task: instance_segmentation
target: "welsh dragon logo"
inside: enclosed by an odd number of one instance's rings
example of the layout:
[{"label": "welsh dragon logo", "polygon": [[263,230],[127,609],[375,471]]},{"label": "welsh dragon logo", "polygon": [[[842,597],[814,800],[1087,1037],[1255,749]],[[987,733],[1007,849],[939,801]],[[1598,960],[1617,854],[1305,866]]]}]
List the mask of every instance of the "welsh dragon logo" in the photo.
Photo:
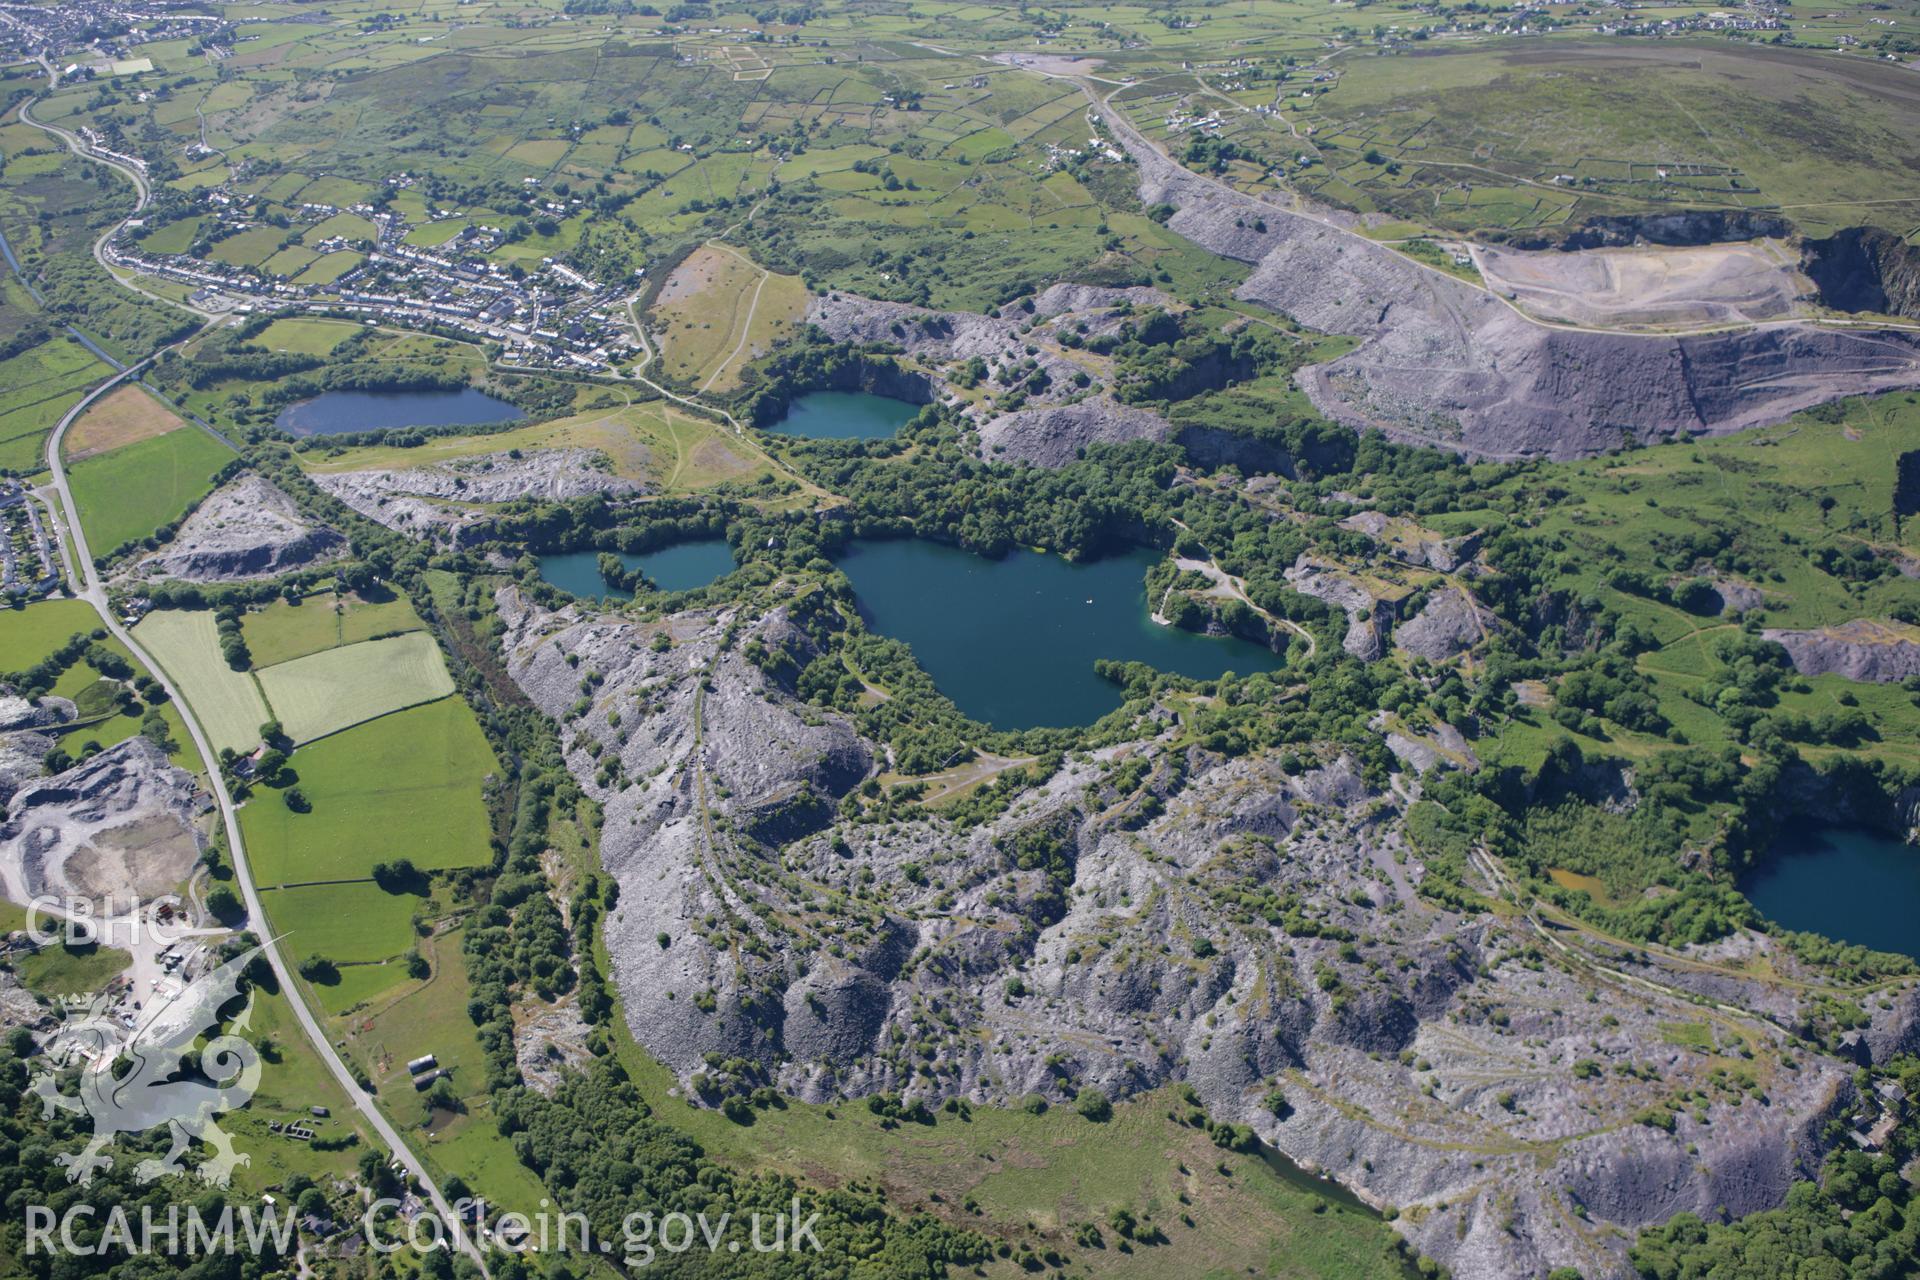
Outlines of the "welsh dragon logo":
[{"label": "welsh dragon logo", "polygon": [[204,974],[174,997],[151,1000],[130,1029],[109,1015],[109,999],[102,994],[78,1006],[47,1049],[56,1069],[81,1062],[78,1095],[60,1093],[53,1070],[37,1070],[30,1088],[41,1099],[46,1117],[58,1110],[87,1113],[94,1125],[93,1137],[82,1151],[56,1156],[74,1184],[89,1185],[95,1172],[113,1165],[105,1150],[119,1133],[141,1133],[165,1124],[171,1127],[172,1146],[163,1158],[142,1160],[134,1174],[143,1185],[165,1175],[187,1172],[180,1159],[194,1138],[214,1149],[213,1156],[194,1170],[207,1182],[226,1187],[235,1168],[251,1161],[218,1125],[215,1117],[248,1103],[258,1086],[262,1068],[256,1047],[241,1037],[252,1013],[252,997],[226,1033],[212,1036],[197,1053],[198,1078],[179,1078],[201,1037],[218,1027],[220,1009],[239,994],[240,975],[260,949],[256,947]]}]

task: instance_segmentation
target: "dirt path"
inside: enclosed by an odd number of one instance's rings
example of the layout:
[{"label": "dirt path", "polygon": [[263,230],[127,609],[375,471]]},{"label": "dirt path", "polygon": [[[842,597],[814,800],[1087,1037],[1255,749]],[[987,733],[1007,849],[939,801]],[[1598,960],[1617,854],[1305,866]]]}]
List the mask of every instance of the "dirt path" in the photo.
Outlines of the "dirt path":
[{"label": "dirt path", "polygon": [[[1317,656],[1317,640],[1307,629],[1289,619],[1272,614],[1251,600],[1246,592],[1243,580],[1222,570],[1210,557],[1204,560],[1175,557],[1175,563],[1179,569],[1199,572],[1210,578],[1215,584],[1215,590],[1243,603],[1271,625],[1278,626],[1294,633],[1306,643],[1308,661]],[[1171,522],[1184,531],[1191,532],[1187,525],[1176,519]],[[1154,619],[1166,626],[1166,619],[1157,611]],[[1166,601],[1163,597],[1160,608],[1164,611]]]},{"label": "dirt path", "polygon": [[759,278],[749,302],[746,314],[741,323],[741,335],[735,347],[716,367],[698,390],[702,393],[710,392],[713,384],[749,345],[751,338],[751,328],[763,289],[772,277],[771,273],[729,246],[716,242],[709,242],[711,247],[728,254],[758,273]]}]

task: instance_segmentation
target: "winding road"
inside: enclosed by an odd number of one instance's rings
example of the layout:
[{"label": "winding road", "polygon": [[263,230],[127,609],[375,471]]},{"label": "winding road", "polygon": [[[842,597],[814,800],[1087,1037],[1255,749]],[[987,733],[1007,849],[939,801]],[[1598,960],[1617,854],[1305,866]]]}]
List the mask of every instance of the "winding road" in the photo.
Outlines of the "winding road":
[{"label": "winding road", "polygon": [[[47,440],[46,461],[72,553],[69,566],[73,595],[92,606],[106,630],[143,664],[166,692],[207,769],[208,784],[220,811],[236,879],[250,923],[265,924],[267,917],[257,891],[232,795],[217,766],[218,757],[192,708],[167,671],[114,614],[93,562],[61,453],[68,430],[99,399],[138,373],[162,352],[157,351],[119,370],[92,389],[61,418]],[[485,1259],[436,1181],[342,1061],[302,995],[277,939],[261,931],[262,951],[313,1050],[363,1118],[426,1195],[457,1246],[488,1276]],[[146,206],[149,194],[144,174],[93,154],[77,136],[33,119],[24,103],[18,112],[23,121],[64,139],[78,155],[117,170],[132,180],[140,196],[133,215]],[[122,219],[94,244],[94,257],[112,274],[104,256],[105,240],[127,220]],[[147,294],[173,307],[182,304]],[[123,279],[122,284],[146,294]]]}]

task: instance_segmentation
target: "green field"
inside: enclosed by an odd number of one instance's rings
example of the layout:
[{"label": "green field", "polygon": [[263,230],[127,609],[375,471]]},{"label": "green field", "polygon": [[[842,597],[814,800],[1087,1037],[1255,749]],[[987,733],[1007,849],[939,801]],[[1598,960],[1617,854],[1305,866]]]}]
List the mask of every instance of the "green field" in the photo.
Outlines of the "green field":
[{"label": "green field", "polygon": [[0,649],[6,656],[0,663],[0,669],[15,670],[34,665],[77,632],[91,632],[101,626],[99,616],[87,602],[78,600],[50,600],[22,607],[0,608]]},{"label": "green field", "polygon": [[408,858],[423,871],[486,865],[492,861],[488,820],[482,797],[482,782],[499,767],[466,702],[454,697],[390,715],[297,749],[291,760],[300,788],[313,806],[309,814],[292,813],[273,790],[263,790],[240,811],[258,883],[267,885],[366,878],[376,862]]},{"label": "green field", "polygon": [[44,451],[47,434],[92,385],[107,377],[109,368],[64,335],[0,363],[0,468],[29,475],[45,466]]},{"label": "green field", "polygon": [[405,598],[369,601],[356,596],[338,597],[331,593],[323,593],[294,603],[278,599],[265,609],[248,612],[243,619],[243,634],[256,668],[264,668],[343,645],[397,633],[419,630],[424,625]]},{"label": "green field", "polygon": [[[235,1186],[257,1195],[281,1185],[294,1172],[313,1178],[351,1176],[363,1146],[352,1145],[330,1152],[270,1130],[269,1123],[297,1120],[312,1127],[322,1140],[357,1135],[363,1144],[368,1136],[361,1119],[333,1076],[315,1057],[284,993],[255,990],[248,1024],[252,1041],[261,1049],[262,1068],[259,1086],[247,1108],[221,1117],[221,1123],[251,1160],[235,1173]],[[311,1116],[310,1107],[324,1106],[332,1113],[325,1120]]]},{"label": "green field", "polygon": [[[296,961],[320,954],[343,966],[340,984],[318,984],[321,991],[337,985],[350,990],[388,985],[402,977],[401,970],[377,964],[402,955],[412,944],[411,918],[425,900],[413,895],[389,893],[370,882],[265,888],[261,896],[271,927],[285,938],[289,953]],[[375,966],[370,973],[348,976],[363,966]]]},{"label": "green field", "polygon": [[62,942],[41,949],[17,962],[17,972],[23,984],[31,990],[51,998],[80,994],[90,995],[98,991],[130,965],[132,958],[128,952],[100,945],[70,947]]},{"label": "green field", "polygon": [[[120,710],[114,697],[121,686],[105,679],[83,658],[69,666],[54,685],[52,694],[75,701],[77,720],[54,735],[58,746],[76,759],[92,745],[108,748],[139,732],[146,707],[138,702]],[[23,608],[0,608],[0,670],[29,668],[55,650],[77,632],[89,634],[101,628],[99,616],[82,600],[41,601]],[[185,731],[178,709],[169,702],[159,708],[176,748],[170,757],[180,766],[199,772],[203,767]],[[130,663],[137,673],[144,669],[118,640],[108,635],[98,643]]]},{"label": "green field", "polygon": [[313,355],[325,355],[346,338],[359,331],[360,326],[344,321],[306,319],[284,319],[275,321],[254,341],[270,350]]},{"label": "green field", "polygon": [[138,639],[173,680],[203,728],[215,750],[251,751],[260,741],[260,726],[269,719],[269,711],[252,674],[232,670],[222,657],[214,616],[210,611],[157,610],[145,617],[134,631]]},{"label": "green field", "polygon": [[455,687],[436,642],[430,634],[414,630],[401,635],[330,649],[257,671],[264,694],[290,738],[304,744],[396,710],[448,696]]},{"label": "green field", "polygon": [[205,431],[186,426],[70,464],[69,480],[89,546],[96,557],[107,555],[126,544],[151,536],[159,526],[177,520],[213,488],[213,475],[235,457],[230,449]]}]

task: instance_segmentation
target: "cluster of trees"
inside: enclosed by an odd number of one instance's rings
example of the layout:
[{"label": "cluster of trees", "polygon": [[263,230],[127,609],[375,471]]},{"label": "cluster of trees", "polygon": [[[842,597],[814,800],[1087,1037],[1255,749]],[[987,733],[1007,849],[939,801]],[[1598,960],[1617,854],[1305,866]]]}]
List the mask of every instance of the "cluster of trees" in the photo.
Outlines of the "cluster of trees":
[{"label": "cluster of trees", "polygon": [[[91,1186],[75,1186],[56,1155],[79,1150],[92,1134],[93,1120],[85,1111],[43,1110],[40,1099],[27,1092],[29,1065],[37,1052],[28,1029],[15,1026],[0,1039],[0,1198],[15,1206],[46,1206],[58,1220],[78,1205],[96,1207],[73,1218],[75,1242],[90,1252],[73,1254],[43,1247],[29,1253],[26,1246],[27,1215],[16,1209],[0,1227],[0,1273],[42,1280],[87,1276],[179,1277],[183,1280],[264,1280],[293,1266],[293,1251],[302,1238],[296,1229],[283,1255],[269,1232],[259,1249],[246,1248],[213,1257],[185,1247],[140,1249],[141,1223],[167,1224],[172,1214],[180,1220],[184,1247],[187,1220],[180,1180],[142,1181],[134,1170],[143,1159],[163,1156],[169,1144],[167,1128],[117,1135],[112,1164],[95,1172]],[[196,1183],[191,1192],[191,1206],[210,1227],[229,1209],[237,1224],[243,1207],[261,1208],[259,1198]],[[305,1195],[314,1185],[305,1178],[287,1184],[288,1197],[304,1207],[316,1203]],[[121,1212],[132,1233],[109,1233],[109,1211]],[[331,1217],[323,1195],[318,1202],[321,1218]]]},{"label": "cluster of trees", "polygon": [[1246,159],[1258,162],[1256,157],[1233,141],[1194,132],[1180,160],[1189,169],[1216,174],[1224,173],[1230,164],[1237,160]]},{"label": "cluster of trees", "polygon": [[251,668],[251,655],[245,640],[242,628],[243,610],[237,603],[224,602],[215,607],[216,626],[223,657],[231,669],[244,672]]},{"label": "cluster of trees", "polygon": [[[1202,392],[1248,380],[1285,360],[1287,354],[1278,335],[1270,329],[1249,324],[1231,332],[1213,323],[1177,318],[1156,308],[1123,323],[1116,332],[1086,341],[1089,348],[1111,355],[1114,361],[1113,396],[1126,404],[1184,400]],[[1071,346],[1070,334],[1061,338]]]},{"label": "cluster of trees", "polygon": [[[776,1175],[742,1173],[709,1158],[691,1137],[657,1120],[615,1058],[598,1060],[586,1075],[569,1076],[551,1099],[525,1089],[513,1093],[498,1116],[523,1163],[546,1180],[563,1208],[586,1215],[591,1240],[622,1248],[625,1217],[642,1206],[656,1215],[704,1212],[711,1221],[726,1213],[743,1223],[759,1212],[770,1233],[775,1214],[819,1215],[811,1232],[821,1245],[780,1255],[780,1274],[802,1280],[849,1274],[851,1269],[907,1280],[945,1280],[949,1268],[983,1264],[993,1256],[986,1239],[956,1230],[927,1214],[892,1214],[879,1194],[858,1184],[823,1193]],[[681,1259],[686,1275],[735,1275],[740,1261],[721,1252],[707,1259],[693,1252]]]},{"label": "cluster of trees", "polygon": [[95,628],[90,632],[75,632],[57,648],[31,667],[7,673],[0,682],[11,686],[24,697],[37,698],[49,694],[67,669],[84,658],[91,662],[94,650],[117,663],[125,664],[102,645],[108,634],[104,628]]},{"label": "cluster of trees", "polygon": [[1600,715],[1623,727],[1643,733],[1664,733],[1670,726],[1649,683],[1626,654],[1611,649],[1591,656],[1579,667],[1564,676],[1557,687],[1555,719],[1567,727],[1595,737],[1604,736],[1592,718]]},{"label": "cluster of trees", "polygon": [[[1886,1151],[1870,1154],[1843,1143],[1827,1158],[1819,1180],[1793,1183],[1783,1206],[1727,1222],[1706,1223],[1692,1213],[1677,1214],[1665,1224],[1645,1231],[1629,1252],[1633,1267],[1648,1280],[1775,1280],[1786,1275],[1889,1278],[1910,1275],[1920,1251],[1920,1218],[1912,1186],[1899,1172],[1914,1146],[1910,1124]],[[1900,1058],[1889,1072],[1906,1087],[1909,1098],[1920,1085],[1920,1060]]]}]

